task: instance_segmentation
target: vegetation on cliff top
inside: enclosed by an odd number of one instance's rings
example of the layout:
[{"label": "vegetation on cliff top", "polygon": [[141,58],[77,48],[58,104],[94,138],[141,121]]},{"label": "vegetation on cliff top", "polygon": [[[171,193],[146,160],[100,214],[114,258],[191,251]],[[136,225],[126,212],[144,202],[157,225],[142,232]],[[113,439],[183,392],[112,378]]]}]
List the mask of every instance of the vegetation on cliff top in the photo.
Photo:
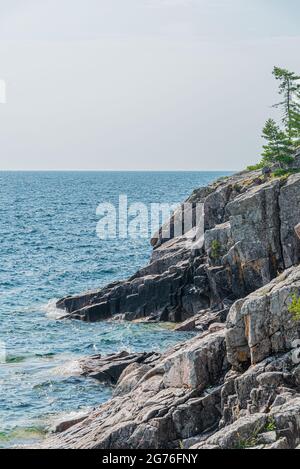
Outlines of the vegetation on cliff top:
[{"label": "vegetation on cliff top", "polygon": [[267,166],[275,166],[280,174],[275,174],[279,176],[289,171],[289,166],[292,167],[296,152],[300,145],[300,77],[294,73],[282,68],[274,67],[273,71],[273,75],[279,83],[279,94],[283,99],[272,106],[281,110],[281,121],[279,125],[273,118],[269,118],[266,122],[262,132],[262,138],[266,141],[263,146],[262,159],[257,165],[248,167],[249,170],[261,169]]}]

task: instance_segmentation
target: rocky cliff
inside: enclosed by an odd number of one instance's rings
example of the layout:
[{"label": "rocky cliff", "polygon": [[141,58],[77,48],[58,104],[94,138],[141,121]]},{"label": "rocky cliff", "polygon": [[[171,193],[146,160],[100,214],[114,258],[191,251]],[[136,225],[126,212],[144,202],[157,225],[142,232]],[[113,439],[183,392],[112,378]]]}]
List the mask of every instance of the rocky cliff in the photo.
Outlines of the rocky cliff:
[{"label": "rocky cliff", "polygon": [[[152,239],[153,251],[151,262],[128,281],[114,283],[101,290],[60,300],[57,306],[67,311],[66,317],[91,321],[103,320],[115,315],[121,315],[126,320],[138,319],[182,322],[177,329],[196,329],[198,333],[196,337],[159,356],[149,359],[129,357],[123,357],[113,399],[65,431],[47,439],[44,446],[55,448],[249,448],[296,448],[300,443],[300,361],[297,350],[292,350],[300,336],[300,323],[291,315],[289,305],[293,294],[300,295],[300,242],[293,228],[300,222],[300,175],[296,174],[287,178],[263,180],[260,173],[245,172],[218,181],[209,186],[195,191],[188,201],[204,203],[205,231],[203,242],[196,241],[191,234],[169,240],[162,239],[162,230]],[[99,366],[98,373],[108,373],[109,362],[106,358]]]},{"label": "rocky cliff", "polygon": [[294,232],[294,227],[300,219],[300,175],[294,175],[286,179],[275,179],[263,183],[258,174],[245,172],[220,180],[209,186],[196,190],[187,201],[193,203],[204,203],[205,223],[204,243],[196,243],[191,234],[167,240],[161,239],[161,232],[151,240],[154,247],[150,263],[126,281],[116,282],[100,290],[73,297],[64,298],[58,302],[57,307],[66,310],[70,317],[90,321],[100,321],[115,315],[123,314],[127,321],[143,317],[179,322],[192,316],[201,309],[226,307],[228,303],[244,296],[269,282],[285,269],[297,264],[300,258],[300,242]]}]

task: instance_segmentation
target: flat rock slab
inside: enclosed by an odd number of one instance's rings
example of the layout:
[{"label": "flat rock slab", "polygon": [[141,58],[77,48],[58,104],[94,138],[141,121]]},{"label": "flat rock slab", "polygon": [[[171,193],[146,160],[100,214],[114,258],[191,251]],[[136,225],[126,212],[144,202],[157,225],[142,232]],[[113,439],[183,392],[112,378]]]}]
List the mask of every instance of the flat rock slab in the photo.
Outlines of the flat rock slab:
[{"label": "flat rock slab", "polygon": [[80,360],[80,366],[82,370],[82,374],[85,376],[91,377],[100,381],[114,385],[116,384],[122,373],[128,366],[134,363],[153,365],[160,358],[160,354],[154,352],[146,353],[131,353],[124,351],[123,352],[106,355],[107,356],[96,355]]},{"label": "flat rock slab", "polygon": [[75,418],[71,419],[62,421],[57,424],[52,430],[52,433],[61,433],[67,430],[73,426],[85,420],[90,415],[87,413]]},{"label": "flat rock slab", "polygon": [[195,331],[204,332],[210,329],[210,327],[214,325],[219,324],[225,323],[229,310],[229,308],[225,308],[217,311],[207,310],[201,311],[197,314],[183,322],[177,325],[174,329],[175,332],[186,331]]}]

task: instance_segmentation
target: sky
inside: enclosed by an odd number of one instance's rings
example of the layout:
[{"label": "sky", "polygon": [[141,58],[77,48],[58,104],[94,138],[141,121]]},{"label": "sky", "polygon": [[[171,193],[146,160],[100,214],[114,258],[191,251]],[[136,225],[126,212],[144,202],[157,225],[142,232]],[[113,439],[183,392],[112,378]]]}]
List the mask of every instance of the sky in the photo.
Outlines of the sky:
[{"label": "sky", "polygon": [[11,170],[238,170],[258,161],[262,143],[261,130],[267,117],[277,117],[271,106],[277,101],[276,84],[271,74],[274,64],[300,72],[300,0],[18,0],[0,0],[0,83],[5,83],[6,103],[0,105],[0,169]]}]

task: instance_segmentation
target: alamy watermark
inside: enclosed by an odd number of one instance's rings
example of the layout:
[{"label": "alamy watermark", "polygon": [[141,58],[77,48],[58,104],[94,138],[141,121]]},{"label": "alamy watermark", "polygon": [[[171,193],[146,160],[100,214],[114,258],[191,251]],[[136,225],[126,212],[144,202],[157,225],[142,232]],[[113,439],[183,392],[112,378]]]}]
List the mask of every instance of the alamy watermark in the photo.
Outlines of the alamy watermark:
[{"label": "alamy watermark", "polygon": [[7,97],[6,94],[6,84],[5,80],[1,79],[0,80],[0,104],[6,104]]},{"label": "alamy watermark", "polygon": [[169,240],[173,238],[182,237],[188,242],[203,240],[204,232],[204,211],[202,203],[192,203],[188,202],[183,204],[155,203],[145,204],[141,202],[128,203],[128,196],[122,193],[119,197],[117,205],[107,202],[99,204],[96,211],[97,216],[100,217],[96,229],[97,235],[101,240],[116,239],[128,239],[147,238],[155,236],[159,239]]}]

